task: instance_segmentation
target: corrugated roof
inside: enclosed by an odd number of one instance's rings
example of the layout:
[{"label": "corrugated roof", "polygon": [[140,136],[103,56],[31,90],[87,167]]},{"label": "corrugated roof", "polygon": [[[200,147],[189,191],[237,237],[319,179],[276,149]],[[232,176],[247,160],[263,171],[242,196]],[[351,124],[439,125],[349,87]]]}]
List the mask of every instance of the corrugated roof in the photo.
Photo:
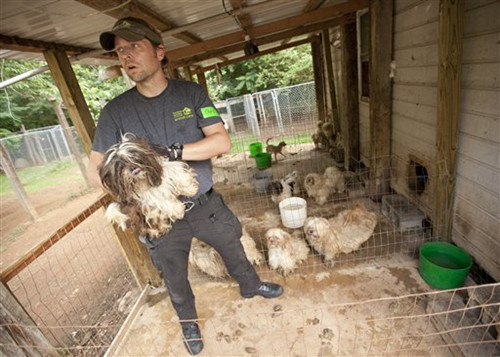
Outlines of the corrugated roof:
[{"label": "corrugated roof", "polygon": [[[42,58],[41,52],[54,44],[64,45],[69,55],[100,49],[98,39],[101,32],[109,30],[118,18],[131,15],[145,18],[162,30],[168,53],[174,50],[183,49],[182,57],[173,57],[178,63],[202,66],[244,56],[243,50],[245,30],[250,32],[263,26],[267,26],[259,36],[262,48],[278,47],[283,40],[293,41],[305,37],[302,33],[279,37],[283,31],[302,28],[314,22],[337,18],[367,6],[369,0],[224,0],[225,10],[222,0],[38,0],[0,0],[0,58],[11,58],[22,59],[35,57]],[[109,63],[109,58],[94,55],[84,62]],[[198,51],[189,52],[194,45],[207,42],[203,48],[204,56]],[[339,12],[331,11],[328,18],[323,18],[324,11],[338,6]],[[298,20],[307,12],[312,14],[305,23]],[[264,37],[272,34],[276,35],[272,42]],[[197,61],[189,61],[191,57],[204,57]],[[209,51],[213,56],[206,56]]]}]

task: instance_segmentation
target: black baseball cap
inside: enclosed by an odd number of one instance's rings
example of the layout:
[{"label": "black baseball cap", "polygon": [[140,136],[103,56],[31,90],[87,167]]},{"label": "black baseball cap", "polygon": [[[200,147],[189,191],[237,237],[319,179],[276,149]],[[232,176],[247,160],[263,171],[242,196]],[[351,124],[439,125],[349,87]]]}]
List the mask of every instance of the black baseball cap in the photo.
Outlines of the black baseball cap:
[{"label": "black baseball cap", "polygon": [[149,39],[154,45],[162,44],[163,42],[162,38],[159,32],[145,21],[141,19],[133,17],[127,17],[119,20],[115,23],[111,31],[104,32],[100,36],[100,43],[103,48],[108,51],[115,49],[115,36],[118,36],[128,41],[139,41],[145,38]]}]

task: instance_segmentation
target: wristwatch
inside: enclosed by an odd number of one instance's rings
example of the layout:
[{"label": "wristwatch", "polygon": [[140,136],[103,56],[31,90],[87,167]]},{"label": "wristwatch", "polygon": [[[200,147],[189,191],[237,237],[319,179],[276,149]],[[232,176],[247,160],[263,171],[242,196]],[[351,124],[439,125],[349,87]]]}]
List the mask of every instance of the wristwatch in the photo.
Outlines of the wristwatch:
[{"label": "wristwatch", "polygon": [[175,150],[176,155],[175,160],[182,160],[183,149],[183,145],[179,143],[174,143],[171,147],[171,149]]}]

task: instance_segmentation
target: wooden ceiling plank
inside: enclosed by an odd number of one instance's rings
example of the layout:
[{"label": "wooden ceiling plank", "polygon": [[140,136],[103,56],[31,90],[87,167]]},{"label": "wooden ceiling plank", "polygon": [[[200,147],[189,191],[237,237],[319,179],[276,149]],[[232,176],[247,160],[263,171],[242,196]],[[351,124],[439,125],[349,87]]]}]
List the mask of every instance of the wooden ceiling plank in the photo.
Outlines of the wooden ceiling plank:
[{"label": "wooden ceiling plank", "polygon": [[[55,43],[43,41],[26,39],[13,36],[6,36],[0,34],[0,48],[6,50],[26,52],[41,53],[45,50],[52,48],[56,46],[64,49],[67,54],[72,55],[77,55],[87,53],[95,50],[89,48],[74,46],[64,45],[60,45]],[[101,55],[92,56],[96,58],[111,59],[117,58],[113,54],[107,53],[102,53]]]},{"label": "wooden ceiling plank", "polygon": [[[349,14],[335,19],[326,21],[281,32],[262,37],[253,41],[259,46],[279,41],[285,38],[291,38],[305,34],[316,32],[326,28],[332,27],[347,23],[354,22],[356,18],[354,14]],[[175,60],[171,59],[167,51],[167,56],[171,62],[171,66],[174,68],[190,65],[215,57],[232,53],[243,50],[244,43],[237,43],[231,45],[222,47],[180,60]]]},{"label": "wooden ceiling plank", "polygon": [[[263,25],[254,27],[248,30],[252,39],[288,29],[339,17],[345,14],[351,13],[369,6],[369,0],[351,0],[351,1],[316,10],[300,15],[295,16]],[[203,41],[199,43],[187,46],[170,51],[169,55],[172,60],[177,60],[212,50],[217,48],[244,41],[245,32],[241,31],[230,34]]]}]

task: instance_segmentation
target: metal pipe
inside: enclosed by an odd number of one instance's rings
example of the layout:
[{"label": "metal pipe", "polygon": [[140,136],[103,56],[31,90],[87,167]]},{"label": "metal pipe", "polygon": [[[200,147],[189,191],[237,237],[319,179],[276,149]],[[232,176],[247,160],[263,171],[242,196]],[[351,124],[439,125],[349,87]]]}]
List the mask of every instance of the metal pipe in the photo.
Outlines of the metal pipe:
[{"label": "metal pipe", "polygon": [[[16,83],[22,80],[27,79],[34,76],[49,70],[49,66],[44,66],[39,68],[28,71],[6,80],[0,83],[0,90],[8,86]],[[70,62],[77,62],[89,57],[96,56],[108,51],[102,50],[94,50],[90,51],[77,55],[69,56]]]}]

